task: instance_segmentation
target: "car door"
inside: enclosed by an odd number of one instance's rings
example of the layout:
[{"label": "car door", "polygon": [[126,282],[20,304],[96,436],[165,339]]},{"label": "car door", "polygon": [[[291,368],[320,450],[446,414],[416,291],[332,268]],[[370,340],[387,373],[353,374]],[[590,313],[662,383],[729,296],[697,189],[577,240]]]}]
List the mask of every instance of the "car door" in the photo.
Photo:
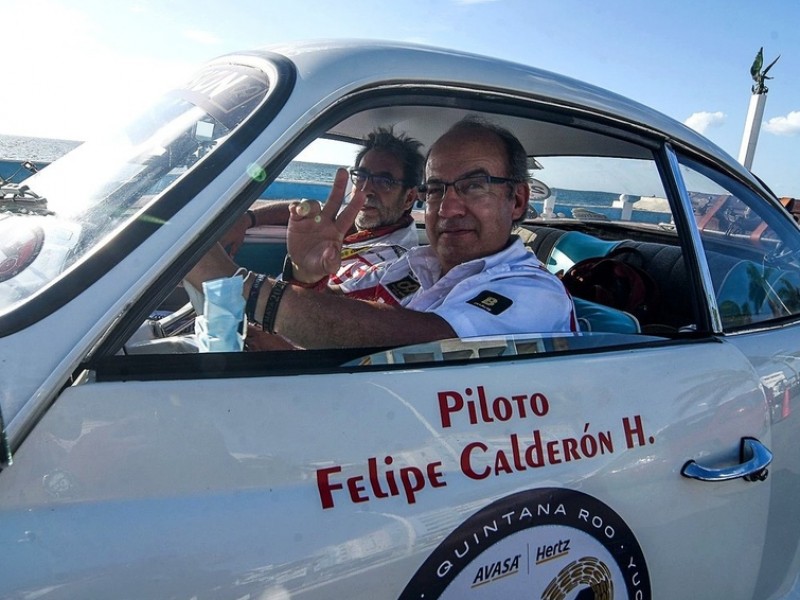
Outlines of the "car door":
[{"label": "car door", "polygon": [[[681,468],[692,459],[711,469],[740,463],[740,440],[753,437],[770,446],[770,421],[757,373],[733,344],[712,340],[674,342],[656,338],[622,339],[603,334],[586,337],[497,341],[483,346],[505,348],[497,358],[419,364],[419,348],[395,363],[297,369],[252,377],[258,355],[195,356],[173,361],[171,374],[139,362],[139,372],[98,369],[95,380],[67,388],[16,453],[14,465],[0,474],[0,540],[13,549],[4,560],[3,596],[38,594],[44,597],[255,597],[452,597],[472,589],[478,597],[509,597],[526,589],[542,595],[553,581],[565,586],[609,585],[627,597],[752,597],[769,505],[769,480],[702,482],[681,477]],[[228,361],[216,377],[199,378],[199,368],[209,371],[208,360]],[[589,565],[590,579],[577,578],[577,567]]]},{"label": "car door", "polygon": [[800,492],[798,473],[800,450],[796,442],[799,431],[796,416],[800,349],[797,320],[800,309],[800,271],[797,260],[800,237],[796,224],[775,202],[771,203],[728,175],[708,167],[686,155],[679,155],[680,174],[693,204],[707,262],[710,266],[726,258],[734,261],[723,277],[712,269],[714,298],[721,317],[719,326],[728,342],[736,347],[746,356],[760,378],[769,408],[774,459],[770,469],[772,490],[763,556],[755,598],[782,598],[798,593],[796,574],[800,565],[800,512],[794,500]]}]

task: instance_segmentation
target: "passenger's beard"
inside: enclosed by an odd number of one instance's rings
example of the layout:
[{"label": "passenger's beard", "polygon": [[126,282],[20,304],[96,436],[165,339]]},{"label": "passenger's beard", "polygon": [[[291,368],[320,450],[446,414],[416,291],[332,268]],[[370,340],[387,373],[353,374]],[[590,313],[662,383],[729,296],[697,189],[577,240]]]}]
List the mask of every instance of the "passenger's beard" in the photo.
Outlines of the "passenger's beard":
[{"label": "passenger's beard", "polygon": [[360,230],[374,229],[385,226],[392,225],[399,219],[400,215],[395,216],[386,211],[386,209],[378,205],[371,205],[377,211],[366,214],[360,211],[357,215],[355,221],[355,225]]}]

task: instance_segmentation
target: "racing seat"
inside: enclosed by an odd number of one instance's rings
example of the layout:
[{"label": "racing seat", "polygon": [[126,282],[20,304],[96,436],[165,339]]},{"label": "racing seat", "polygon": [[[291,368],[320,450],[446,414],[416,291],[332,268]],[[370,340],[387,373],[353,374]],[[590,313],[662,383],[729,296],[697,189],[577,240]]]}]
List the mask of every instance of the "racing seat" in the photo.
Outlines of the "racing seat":
[{"label": "racing seat", "polygon": [[[586,258],[605,255],[621,243],[620,241],[606,241],[578,231],[566,231],[544,226],[535,226],[527,228],[519,228],[513,232],[520,236],[528,249],[536,254],[551,273],[564,273],[576,263]],[[584,299],[573,298],[579,329],[583,332],[605,332],[631,334],[641,333],[641,328],[637,319],[630,313]]]},{"label": "racing seat", "polygon": [[579,298],[573,298],[579,328],[581,332],[603,332],[633,334],[641,333],[641,327],[636,317],[631,314],[621,310]]}]

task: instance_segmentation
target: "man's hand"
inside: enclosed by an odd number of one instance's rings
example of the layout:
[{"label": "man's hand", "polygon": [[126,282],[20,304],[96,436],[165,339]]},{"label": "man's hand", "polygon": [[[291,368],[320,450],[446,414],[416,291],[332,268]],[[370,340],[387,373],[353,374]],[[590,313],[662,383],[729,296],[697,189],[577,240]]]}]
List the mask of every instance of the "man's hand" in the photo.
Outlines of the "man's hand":
[{"label": "man's hand", "polygon": [[285,350],[297,350],[298,348],[283,338],[277,335],[267,333],[260,328],[249,323],[248,325],[245,342],[245,351],[256,351]]},{"label": "man's hand", "polygon": [[293,264],[294,276],[298,281],[313,283],[337,271],[341,263],[341,253],[344,237],[353,225],[355,218],[365,202],[366,197],[363,191],[355,191],[348,205],[338,214],[343,201],[348,179],[348,172],[340,167],[337,171],[330,195],[324,206],[315,201],[304,200],[290,204],[290,214],[287,235],[287,248]]}]

